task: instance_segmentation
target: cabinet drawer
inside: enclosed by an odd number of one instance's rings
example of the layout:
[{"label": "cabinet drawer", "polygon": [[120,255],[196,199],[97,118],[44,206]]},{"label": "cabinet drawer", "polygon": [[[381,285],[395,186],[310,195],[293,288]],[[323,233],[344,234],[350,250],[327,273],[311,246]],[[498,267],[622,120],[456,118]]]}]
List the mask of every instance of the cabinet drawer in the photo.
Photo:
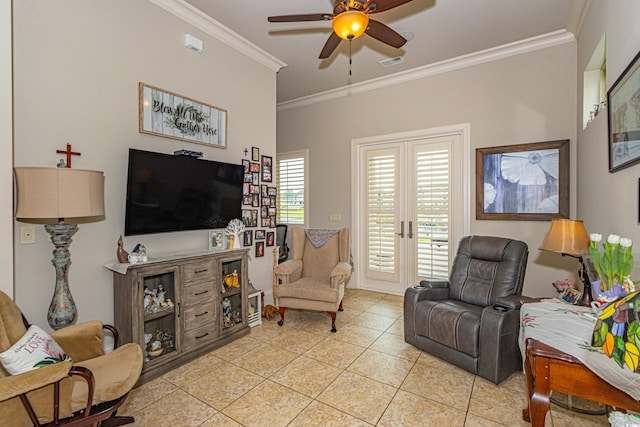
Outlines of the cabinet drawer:
[{"label": "cabinet drawer", "polygon": [[212,280],[208,282],[202,282],[189,285],[184,287],[183,292],[183,302],[185,306],[190,306],[196,304],[201,304],[206,303],[209,301],[213,301],[215,297],[214,284]]},{"label": "cabinet drawer", "polygon": [[187,282],[203,280],[210,280],[215,278],[216,263],[212,260],[205,260],[201,261],[186,263],[183,266],[183,281]]},{"label": "cabinet drawer", "polygon": [[188,351],[195,347],[207,344],[214,340],[218,336],[218,332],[215,324],[211,323],[189,331],[186,331],[183,336],[184,338],[183,347],[184,351]]},{"label": "cabinet drawer", "polygon": [[217,306],[214,301],[211,302],[197,305],[184,310],[184,319],[185,329],[188,331],[199,327],[208,323],[212,323],[216,318],[216,308]]}]

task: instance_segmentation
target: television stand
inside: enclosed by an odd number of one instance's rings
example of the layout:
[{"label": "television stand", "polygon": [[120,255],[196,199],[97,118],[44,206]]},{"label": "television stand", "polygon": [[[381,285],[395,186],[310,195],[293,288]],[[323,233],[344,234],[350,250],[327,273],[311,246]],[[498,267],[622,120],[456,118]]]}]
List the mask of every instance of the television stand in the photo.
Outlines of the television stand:
[{"label": "television stand", "polygon": [[[139,343],[143,350],[145,361],[138,385],[146,382],[249,333],[248,316],[248,249],[239,249],[211,252],[169,255],[142,263],[130,264],[110,263],[104,266],[113,271],[114,285],[114,322],[123,342]],[[225,284],[224,277],[235,272],[238,276],[237,282],[229,280],[231,287]]]}]

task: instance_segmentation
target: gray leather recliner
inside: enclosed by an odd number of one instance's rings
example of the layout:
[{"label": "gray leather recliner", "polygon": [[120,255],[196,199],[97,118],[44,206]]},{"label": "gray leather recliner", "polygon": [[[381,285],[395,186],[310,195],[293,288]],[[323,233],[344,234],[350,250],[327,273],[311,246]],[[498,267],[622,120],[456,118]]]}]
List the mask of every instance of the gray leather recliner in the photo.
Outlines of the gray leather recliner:
[{"label": "gray leather recliner", "polygon": [[451,270],[449,280],[443,279],[422,280],[420,285],[406,289],[404,300],[404,331],[405,341],[421,350],[436,356],[472,373],[498,384],[523,367],[518,343],[521,296],[528,255],[528,245],[521,241],[498,237],[480,236],[468,236],[461,239]]}]

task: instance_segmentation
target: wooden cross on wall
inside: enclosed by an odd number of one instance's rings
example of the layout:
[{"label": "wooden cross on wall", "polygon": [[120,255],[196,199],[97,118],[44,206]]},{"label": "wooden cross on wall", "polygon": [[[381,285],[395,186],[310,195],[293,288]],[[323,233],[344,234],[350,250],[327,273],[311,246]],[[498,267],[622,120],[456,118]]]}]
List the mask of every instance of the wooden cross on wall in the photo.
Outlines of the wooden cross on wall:
[{"label": "wooden cross on wall", "polygon": [[81,152],[75,152],[71,150],[71,144],[67,143],[66,148],[66,150],[56,150],[57,155],[58,154],[66,154],[66,168],[71,168],[71,156],[74,155],[81,156]]}]

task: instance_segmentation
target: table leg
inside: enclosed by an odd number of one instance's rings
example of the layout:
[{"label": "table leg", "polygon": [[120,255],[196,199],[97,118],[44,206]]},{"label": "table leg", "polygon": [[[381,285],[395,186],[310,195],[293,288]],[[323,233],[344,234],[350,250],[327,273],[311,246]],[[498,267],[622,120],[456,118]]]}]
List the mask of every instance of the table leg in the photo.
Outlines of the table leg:
[{"label": "table leg", "polygon": [[550,362],[548,358],[533,355],[529,345],[527,345],[525,365],[525,373],[527,381],[528,397],[528,408],[523,410],[523,420],[531,422],[532,427],[544,427],[545,417],[550,407],[550,370],[549,368]]}]

